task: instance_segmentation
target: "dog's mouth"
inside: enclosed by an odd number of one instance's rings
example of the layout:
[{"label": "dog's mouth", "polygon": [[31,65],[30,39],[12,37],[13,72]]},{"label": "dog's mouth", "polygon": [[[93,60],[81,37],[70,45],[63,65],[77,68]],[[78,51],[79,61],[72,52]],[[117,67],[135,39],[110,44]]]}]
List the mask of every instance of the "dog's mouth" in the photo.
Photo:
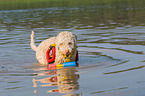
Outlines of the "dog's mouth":
[{"label": "dog's mouth", "polygon": [[69,57],[70,53],[68,53],[67,52],[66,57]]},{"label": "dog's mouth", "polygon": [[66,51],[63,53],[60,51],[62,55],[65,60],[65,62],[70,62],[70,59],[71,61],[73,54],[74,56],[75,51],[75,47],[73,50],[70,50]]},{"label": "dog's mouth", "polygon": [[65,62],[70,62],[71,59],[73,54],[69,52],[64,54],[63,55],[63,56],[65,60]]}]

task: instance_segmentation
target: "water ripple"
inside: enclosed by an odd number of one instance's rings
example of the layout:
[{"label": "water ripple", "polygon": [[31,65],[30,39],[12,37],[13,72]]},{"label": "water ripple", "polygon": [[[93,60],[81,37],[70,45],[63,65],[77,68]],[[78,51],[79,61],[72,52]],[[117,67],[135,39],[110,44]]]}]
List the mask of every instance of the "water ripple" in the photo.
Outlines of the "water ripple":
[{"label": "water ripple", "polygon": [[120,73],[123,72],[130,71],[143,68],[145,67],[145,64],[144,66],[140,66],[132,68],[122,70],[111,72],[104,73],[105,75],[110,74]]}]

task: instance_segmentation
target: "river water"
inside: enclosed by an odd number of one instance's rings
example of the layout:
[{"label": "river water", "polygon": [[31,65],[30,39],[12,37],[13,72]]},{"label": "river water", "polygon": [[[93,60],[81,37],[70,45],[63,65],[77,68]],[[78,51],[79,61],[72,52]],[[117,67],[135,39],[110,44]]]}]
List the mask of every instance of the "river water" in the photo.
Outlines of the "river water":
[{"label": "river water", "polygon": [[[145,69],[145,17],[145,2],[140,0],[137,3],[137,0],[129,0],[127,1],[123,0],[117,1],[113,0],[109,2],[105,2],[105,0],[100,1],[96,2],[86,5],[81,5],[61,6],[57,7],[57,6],[41,8],[28,8],[14,9],[10,10],[4,9],[0,10],[0,96],[68,96],[145,96],[145,75],[144,77]],[[30,47],[30,36],[32,29],[36,32],[35,36],[36,46],[42,41],[53,36],[56,36],[59,32],[64,31],[70,31],[76,34],[78,38],[78,44],[79,58],[78,67],[67,68],[57,69],[50,69],[46,67],[39,64],[35,57],[35,53]]]}]

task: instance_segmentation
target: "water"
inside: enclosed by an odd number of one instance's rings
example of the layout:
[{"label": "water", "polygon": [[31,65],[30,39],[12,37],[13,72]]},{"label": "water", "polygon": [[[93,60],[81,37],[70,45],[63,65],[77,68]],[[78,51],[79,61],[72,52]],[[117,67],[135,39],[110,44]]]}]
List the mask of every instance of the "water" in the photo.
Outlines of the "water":
[{"label": "water", "polygon": [[[145,22],[145,14],[145,10],[144,1],[140,1],[134,0],[127,1],[123,0],[119,1],[113,1],[108,2],[106,0],[95,2],[90,3],[76,4],[71,4],[67,6],[62,4],[57,8],[57,4],[53,6],[41,8],[24,8],[26,7],[15,9],[16,7],[11,10],[7,10],[3,7],[4,10],[0,10],[0,78],[0,90],[1,96],[27,96],[25,95],[34,96],[93,96],[144,96],[145,94],[144,90],[145,86],[145,79],[144,75],[145,71],[145,55],[144,57],[145,49]],[[70,31],[76,34],[78,38],[79,63],[79,67],[56,69],[48,69],[47,66],[43,66],[39,64],[35,57],[35,53],[30,47],[30,36],[32,29],[36,32],[35,37],[36,45],[39,45],[40,42],[50,37],[55,36],[61,31]]]}]

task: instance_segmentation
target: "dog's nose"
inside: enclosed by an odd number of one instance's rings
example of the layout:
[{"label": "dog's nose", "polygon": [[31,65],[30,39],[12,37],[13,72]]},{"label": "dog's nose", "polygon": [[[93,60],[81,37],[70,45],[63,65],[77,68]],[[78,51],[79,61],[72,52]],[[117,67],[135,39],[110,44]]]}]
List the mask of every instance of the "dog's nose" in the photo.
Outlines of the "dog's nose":
[{"label": "dog's nose", "polygon": [[65,50],[65,55],[68,57],[70,53],[69,50]]}]

